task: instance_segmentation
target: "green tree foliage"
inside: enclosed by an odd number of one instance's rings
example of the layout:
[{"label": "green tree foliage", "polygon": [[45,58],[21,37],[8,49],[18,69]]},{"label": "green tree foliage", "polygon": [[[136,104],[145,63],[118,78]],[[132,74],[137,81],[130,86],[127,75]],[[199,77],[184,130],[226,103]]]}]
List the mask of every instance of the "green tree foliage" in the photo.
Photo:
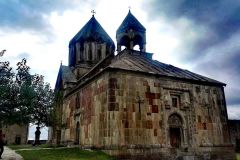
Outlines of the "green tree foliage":
[{"label": "green tree foliage", "polygon": [[16,116],[13,114],[15,110],[16,95],[16,91],[15,93],[16,87],[14,81],[13,82],[14,75],[10,66],[9,62],[0,62],[0,120],[1,124],[0,125],[2,125],[2,123],[12,124],[14,120],[12,118]]},{"label": "green tree foliage", "polygon": [[53,92],[49,84],[44,82],[43,76],[37,74],[33,75],[30,74],[30,68],[27,64],[26,58],[21,61],[17,63],[17,73],[14,73],[11,68],[9,62],[0,62],[0,121],[2,125],[20,124],[25,124],[32,123],[36,124],[40,126],[48,125],[50,113],[52,109],[53,97]]},{"label": "green tree foliage", "polygon": [[36,125],[41,127],[42,126],[49,126],[50,120],[50,114],[53,108],[54,93],[52,89],[51,88],[49,83],[44,83],[44,81],[43,76],[39,75],[35,75],[34,82],[33,86],[34,86],[35,95],[34,99],[33,116],[33,123],[34,121]]},{"label": "green tree foliage", "polygon": [[53,107],[50,113],[50,126],[55,127],[61,128],[62,127],[61,116],[61,114],[62,116],[61,111],[63,100],[63,95],[62,91],[59,91],[55,90],[54,97]]}]

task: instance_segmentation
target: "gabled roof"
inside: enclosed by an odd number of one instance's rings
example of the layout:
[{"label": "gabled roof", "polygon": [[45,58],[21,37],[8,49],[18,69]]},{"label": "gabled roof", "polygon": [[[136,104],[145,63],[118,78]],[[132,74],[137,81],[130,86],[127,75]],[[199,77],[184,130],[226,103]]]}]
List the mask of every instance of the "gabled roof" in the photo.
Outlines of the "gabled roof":
[{"label": "gabled roof", "polygon": [[90,71],[84,76],[79,80],[83,82],[87,79],[91,79],[94,76],[102,72],[107,69],[118,69],[128,71],[132,71],[141,73],[145,74],[149,74],[178,79],[189,81],[193,81],[197,83],[211,84],[215,84],[224,86],[225,84],[221,82],[215,80],[192,72],[187,70],[176,67],[175,66],[163,63],[156,60],[152,60],[151,56],[152,54],[150,53],[131,50],[126,49],[122,51],[116,56],[111,58],[112,57],[107,57],[104,59],[99,63]]},{"label": "gabled roof", "polygon": [[121,24],[117,30],[117,34],[120,33],[124,32],[130,29],[132,29],[136,31],[145,32],[146,32],[146,29],[145,28],[136,18],[130,11],[129,9],[129,12]]},{"label": "gabled roof", "polygon": [[70,68],[71,67],[65,66],[61,64],[59,70],[56,83],[55,86],[55,90],[61,89],[62,85],[65,83],[76,83],[77,81],[76,77],[75,76],[72,72]]},{"label": "gabled roof", "polygon": [[[119,55],[120,57],[113,61],[112,62],[109,66],[110,68],[121,69],[126,70],[152,74],[169,77],[174,78],[189,80],[197,81],[202,82],[219,84],[223,85],[227,85],[223,83],[192,72],[187,70],[176,67],[172,65],[163,63],[156,60],[152,60],[151,58],[147,58],[142,52],[131,50],[124,50],[122,55]],[[128,53],[131,52],[133,53]]]},{"label": "gabled roof", "polygon": [[113,41],[110,37],[98,22],[93,15],[92,17],[84,26],[72,39],[69,44],[69,46],[76,43],[77,42],[82,42],[88,40],[99,41],[103,41],[110,45],[111,45],[115,46]]},{"label": "gabled roof", "polygon": [[95,77],[108,70],[113,70],[130,71],[147,75],[151,75],[169,78],[176,80],[180,80],[189,82],[197,84],[214,85],[221,86],[225,86],[226,84],[204,76],[182,69],[179,68],[168,64],[162,63],[156,60],[152,60],[151,55],[153,54],[151,53],[143,52],[132,50],[126,49],[122,51],[116,56],[109,55],[103,59],[91,69],[91,70],[78,80],[77,85],[72,91],[67,94],[70,94],[78,89],[78,88],[94,78]]}]

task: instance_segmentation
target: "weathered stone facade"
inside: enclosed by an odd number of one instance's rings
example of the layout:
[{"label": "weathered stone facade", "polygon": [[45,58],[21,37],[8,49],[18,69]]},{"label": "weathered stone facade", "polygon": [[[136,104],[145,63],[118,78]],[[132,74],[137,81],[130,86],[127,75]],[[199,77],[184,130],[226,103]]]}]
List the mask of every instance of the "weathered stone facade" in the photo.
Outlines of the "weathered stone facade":
[{"label": "weathered stone facade", "polygon": [[[77,138],[76,134],[77,124],[80,123],[79,142],[81,146],[97,148],[108,150],[112,154],[120,155],[131,154],[146,154],[144,148],[148,152],[151,150],[164,153],[171,153],[174,143],[174,139],[171,140],[171,132],[179,132],[179,146],[183,151],[190,151],[195,154],[200,153],[207,155],[216,152],[221,152],[226,151],[221,156],[232,150],[225,149],[230,147],[230,142],[227,124],[225,102],[223,88],[218,86],[209,86],[178,81],[157,77],[118,71],[119,72],[108,72],[95,79],[78,91],[66,98],[63,105],[63,123],[66,123],[66,129],[62,130],[62,141],[76,142]],[[79,105],[75,104],[78,100]],[[174,102],[176,97],[177,103]]]},{"label": "weathered stone facade", "polygon": [[8,126],[6,126],[2,128],[3,132],[4,135],[5,133],[5,138],[7,142],[7,144],[27,144],[28,136],[28,125],[18,126],[20,125],[15,124],[14,125]]},{"label": "weathered stone facade", "polygon": [[[225,84],[173,66],[165,64],[152,60],[152,54],[145,52],[145,46],[146,42],[145,33],[145,28],[141,26],[134,16],[129,12],[122,25],[118,31],[120,35],[117,40],[118,46],[118,53],[116,57],[111,53],[99,60],[95,66],[79,77],[75,74],[76,69],[72,69],[72,74],[79,78],[69,83],[59,83],[64,81],[61,77],[61,67],[56,84],[57,91],[63,93],[62,103],[58,103],[61,116],[61,127],[58,128],[59,132],[58,139],[64,144],[78,144],[84,148],[94,148],[101,149],[112,155],[122,158],[128,157],[140,159],[175,159],[179,157],[191,159],[218,159],[231,160],[235,159],[233,147],[231,144],[228,126],[226,105],[224,93],[224,88]],[[122,30],[127,28],[125,23],[130,25],[135,31],[130,30],[123,35]],[[136,51],[132,50],[135,45],[140,45],[140,51]],[[121,51],[121,45],[125,45],[127,49]]]}]

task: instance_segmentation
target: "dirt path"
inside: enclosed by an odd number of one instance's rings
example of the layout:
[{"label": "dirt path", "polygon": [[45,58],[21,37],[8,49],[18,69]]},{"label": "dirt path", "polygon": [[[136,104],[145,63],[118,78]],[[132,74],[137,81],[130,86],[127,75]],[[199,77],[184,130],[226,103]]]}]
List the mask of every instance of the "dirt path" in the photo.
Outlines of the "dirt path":
[{"label": "dirt path", "polygon": [[2,157],[3,159],[1,160],[23,160],[23,158],[13,150],[9,148],[6,146],[4,146],[4,151]]}]

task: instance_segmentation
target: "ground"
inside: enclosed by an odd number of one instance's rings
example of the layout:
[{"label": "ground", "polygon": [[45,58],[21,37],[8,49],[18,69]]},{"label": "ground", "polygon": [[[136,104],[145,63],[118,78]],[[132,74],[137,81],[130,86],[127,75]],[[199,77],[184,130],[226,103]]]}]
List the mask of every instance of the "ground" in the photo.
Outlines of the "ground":
[{"label": "ground", "polygon": [[5,146],[4,149],[3,155],[2,156],[3,160],[23,160],[23,158],[13,150]]},{"label": "ground", "polygon": [[[23,158],[25,160],[113,160],[113,158],[106,154],[100,151],[97,151],[83,150],[79,148],[75,147],[76,148],[56,147],[47,148],[47,145],[43,145],[36,147],[34,147],[30,145],[11,145],[10,147],[16,151],[16,153],[20,154]],[[15,160],[19,160],[21,159],[17,159]]]},{"label": "ground", "polygon": [[240,153],[237,153],[237,160],[240,160]]},{"label": "ground", "polygon": [[[43,145],[35,147],[31,145],[11,145],[10,148],[6,147],[3,156],[3,160],[22,160],[21,155],[22,156],[24,160],[114,160],[114,158],[109,156],[104,153],[100,151],[81,150],[80,148],[70,148],[62,147],[58,148],[56,147],[46,148],[50,146],[46,145]],[[240,160],[240,153],[237,153],[237,160]],[[19,153],[21,156],[18,155]]]}]

